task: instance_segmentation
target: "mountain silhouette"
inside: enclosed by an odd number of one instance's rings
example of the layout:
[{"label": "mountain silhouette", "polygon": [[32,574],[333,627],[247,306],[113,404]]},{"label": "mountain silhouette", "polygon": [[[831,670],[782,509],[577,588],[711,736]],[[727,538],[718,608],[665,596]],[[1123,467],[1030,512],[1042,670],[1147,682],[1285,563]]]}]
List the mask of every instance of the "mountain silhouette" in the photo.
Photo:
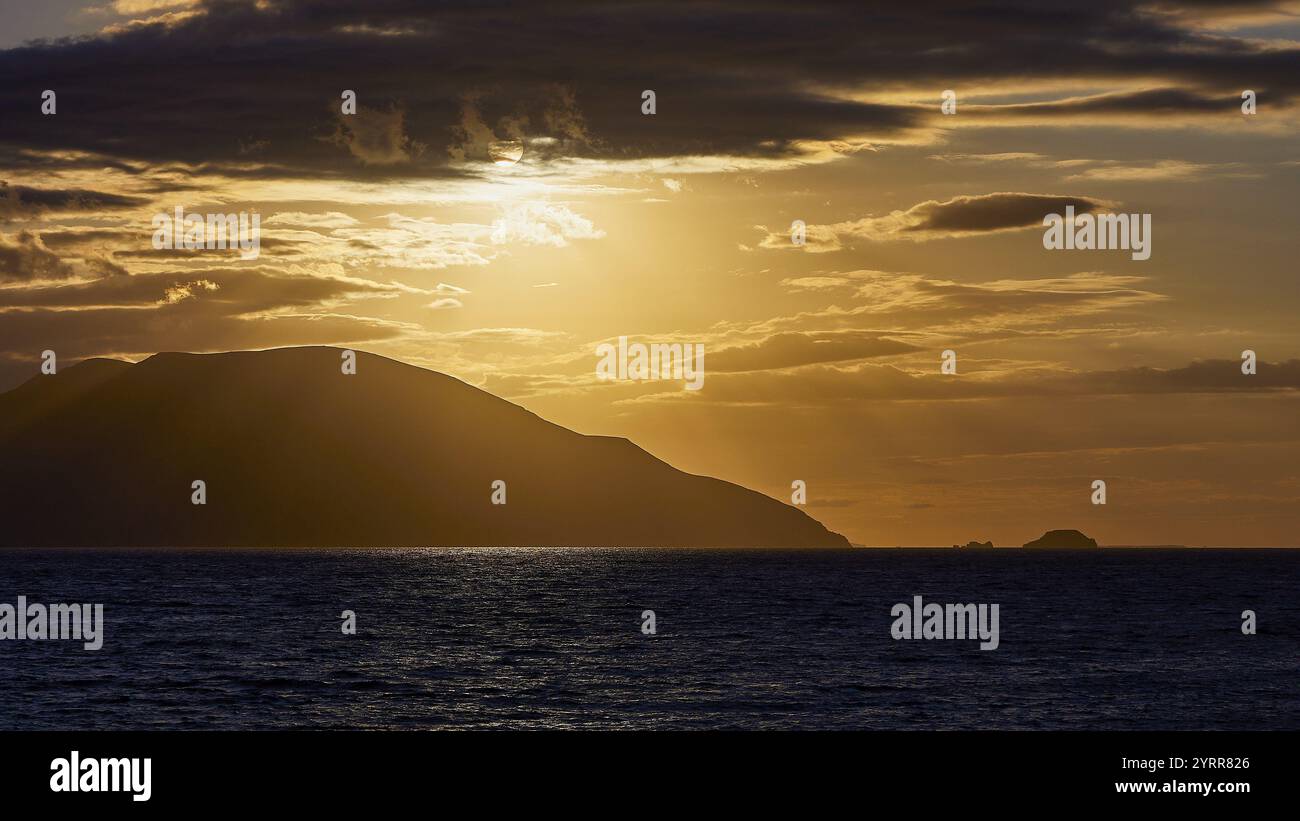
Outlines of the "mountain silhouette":
[{"label": "mountain silhouette", "polygon": [[[0,397],[0,545],[7,546],[782,546],[849,546],[849,542],[796,508],[726,481],[683,473],[622,438],[580,435],[445,374],[358,351],[356,374],[342,374],[340,348],[306,347],[216,354],[159,353],[136,364],[104,359],[88,360],[51,375],[40,375]],[[192,482],[205,482],[206,504],[192,504]],[[505,481],[505,504],[491,503],[495,480]]]}]

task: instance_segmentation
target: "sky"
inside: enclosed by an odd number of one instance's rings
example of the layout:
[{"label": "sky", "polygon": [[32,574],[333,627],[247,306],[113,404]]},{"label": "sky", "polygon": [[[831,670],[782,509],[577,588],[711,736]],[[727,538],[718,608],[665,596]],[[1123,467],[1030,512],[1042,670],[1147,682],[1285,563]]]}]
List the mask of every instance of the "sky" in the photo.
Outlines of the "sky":
[{"label": "sky", "polygon": [[[1104,544],[1300,545],[1300,351],[1295,208],[1300,190],[1300,4],[1279,2],[733,3],[553,3],[120,0],[0,5],[0,391],[37,374],[42,350],[55,350],[62,368],[88,356],[138,360],[160,350],[219,351],[321,343],[367,350],[451,374],[582,433],[623,436],[685,471],[719,476],[789,502],[795,480],[807,484],[806,512],[860,545],[1020,544],[1055,528],[1078,528]],[[598,379],[598,347],[617,340],[704,345],[704,381]],[[258,214],[261,253],[154,248],[155,216],[184,212]],[[1150,215],[1149,259],[1123,249],[1047,249],[1043,218],[1071,206],[1077,213]],[[494,162],[502,146],[523,151],[518,162]],[[1256,373],[1241,372],[1245,350],[1255,351]],[[1106,504],[1093,504],[1095,481],[1105,481]]]}]

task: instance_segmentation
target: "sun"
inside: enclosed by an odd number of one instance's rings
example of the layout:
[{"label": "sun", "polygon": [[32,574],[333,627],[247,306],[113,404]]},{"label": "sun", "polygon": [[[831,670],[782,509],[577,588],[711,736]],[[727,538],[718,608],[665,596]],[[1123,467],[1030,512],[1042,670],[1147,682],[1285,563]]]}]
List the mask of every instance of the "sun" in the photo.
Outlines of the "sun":
[{"label": "sun", "polygon": [[488,149],[489,157],[496,166],[511,166],[517,163],[522,157],[525,145],[519,140],[499,140],[490,142]]}]

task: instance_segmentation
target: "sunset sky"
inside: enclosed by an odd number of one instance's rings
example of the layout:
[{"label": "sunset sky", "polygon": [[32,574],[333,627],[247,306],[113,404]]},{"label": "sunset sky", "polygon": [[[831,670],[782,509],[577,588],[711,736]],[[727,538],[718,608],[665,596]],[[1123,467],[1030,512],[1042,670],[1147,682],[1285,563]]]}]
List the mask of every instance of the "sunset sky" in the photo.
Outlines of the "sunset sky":
[{"label": "sunset sky", "polygon": [[[1021,544],[1052,528],[1078,528],[1104,544],[1300,545],[1300,357],[1297,217],[1300,183],[1300,3],[1009,2],[974,10],[960,3],[555,3],[52,0],[0,4],[0,391],[36,374],[42,350],[55,349],[62,367],[92,355],[137,360],[160,350],[217,351],[320,343],[364,349],[451,374],[582,433],[625,436],[667,462],[789,500],[792,480],[808,483],[808,513],[856,543],[871,545]],[[598,382],[596,346],[623,335],[640,342],[704,343],[706,380],[698,392],[672,381]],[[1152,253],[1044,249],[1042,218],[1069,203],[1082,212],[1151,214]],[[152,217],[185,211],[261,214],[261,254],[154,250]],[[490,162],[489,142],[522,140],[523,158],[512,166]],[[1107,505],[1090,504],[1092,480],[1108,482]],[[1241,374],[1242,350],[1258,352],[1258,374]],[[957,375],[939,373],[944,349],[958,354]],[[340,113],[343,90],[357,92],[357,114]],[[41,114],[43,90],[57,92],[56,114]],[[792,221],[807,223],[807,244],[791,243]],[[642,91],[655,91],[657,113],[642,114]],[[941,113],[943,91],[956,92],[956,114]],[[1244,90],[1256,93],[1257,113],[1242,113]]]}]

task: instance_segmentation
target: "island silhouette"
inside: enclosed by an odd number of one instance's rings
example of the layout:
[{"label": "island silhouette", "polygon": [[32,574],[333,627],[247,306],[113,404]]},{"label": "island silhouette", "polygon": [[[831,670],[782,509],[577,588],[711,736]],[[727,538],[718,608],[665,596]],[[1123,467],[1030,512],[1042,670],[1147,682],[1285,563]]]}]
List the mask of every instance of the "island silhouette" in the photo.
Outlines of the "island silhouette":
[{"label": "island silhouette", "polygon": [[[1062,548],[1066,549],[1085,548],[1097,548],[1099,543],[1077,530],[1063,530],[1048,530],[1043,536],[1022,545],[1023,548]],[[980,542],[973,540],[963,545],[953,544],[953,548],[970,550],[991,549],[995,547],[991,541]]]},{"label": "island silhouette", "polygon": [[1098,548],[1098,543],[1078,530],[1066,529],[1064,530],[1048,530],[1043,536],[1022,545],[1026,548]]},{"label": "island silhouette", "polygon": [[[39,375],[0,397],[0,523],[0,546],[276,547],[475,546],[847,547],[849,542],[797,508],[736,484],[680,471],[620,437],[582,435],[445,374],[358,351],[354,375],[342,373],[343,349],[324,346],[212,354],[160,353],[134,364],[112,359],[90,359],[49,375]],[[203,482],[203,504],[194,504],[196,482]]]},{"label": "island silhouette", "polygon": [[[1097,540],[1085,535],[1077,530],[1049,530],[1040,537],[1024,544],[1020,547],[1040,547],[1072,549],[1086,547],[1097,547]],[[993,542],[978,542],[973,539],[965,544],[953,544],[955,549],[971,549],[976,552],[980,549],[993,549]],[[1015,548],[1014,544],[1008,544],[1007,548]]]}]

